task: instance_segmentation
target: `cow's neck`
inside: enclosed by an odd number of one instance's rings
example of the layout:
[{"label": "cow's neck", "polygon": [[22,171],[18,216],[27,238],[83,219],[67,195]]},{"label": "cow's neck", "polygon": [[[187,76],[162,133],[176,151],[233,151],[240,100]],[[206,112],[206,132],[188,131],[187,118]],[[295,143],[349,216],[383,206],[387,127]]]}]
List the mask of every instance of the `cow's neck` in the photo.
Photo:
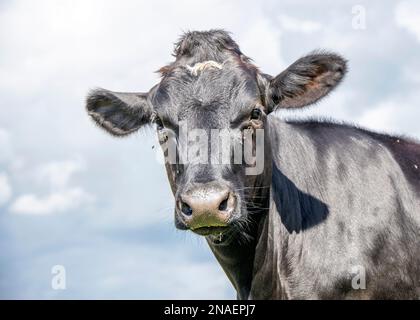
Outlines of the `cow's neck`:
[{"label": "cow's neck", "polygon": [[261,236],[263,227],[268,213],[268,208],[270,201],[270,188],[272,172],[271,163],[271,150],[269,145],[266,140],[265,152],[265,156],[268,161],[265,165],[263,174],[258,177],[252,184],[253,196],[253,201],[252,205],[248,210],[248,217],[252,222],[248,227],[246,240],[242,235],[238,234],[224,242],[218,243],[207,238],[210,247],[237,292],[238,299],[249,299],[254,275],[256,248]]},{"label": "cow's neck", "polygon": [[[253,236],[253,240],[246,243],[241,242],[239,238],[234,239],[226,243],[218,244],[208,240],[210,246],[214,254],[231,282],[236,289],[239,299],[288,299],[287,286],[281,282],[283,269],[281,265],[282,261],[282,255],[284,252],[282,244],[286,243],[290,233],[283,223],[277,207],[278,202],[273,193],[276,186],[271,186],[268,198],[270,209],[259,217],[254,223]],[[296,216],[293,220],[292,225],[298,229],[300,212],[289,210],[283,206],[279,210],[286,211],[292,216]],[[299,238],[301,234],[293,232],[293,236]],[[276,191],[286,193],[287,186],[285,185],[285,190],[278,190]],[[297,244],[301,239],[296,239]]]},{"label": "cow's neck", "polygon": [[288,282],[291,274],[296,274],[296,267],[302,263],[302,254],[306,231],[319,222],[325,220],[328,213],[327,205],[309,192],[305,184],[315,180],[314,189],[319,186],[314,169],[303,160],[308,151],[307,144],[300,142],[306,137],[285,123],[275,123],[277,128],[272,136],[273,142],[281,152],[276,151],[273,156],[271,185],[270,192],[270,209],[263,222],[259,238],[255,251],[253,280],[250,293],[250,298],[259,299],[288,299],[294,297],[293,284]]},{"label": "cow's neck", "polygon": [[220,244],[215,243],[209,239],[207,239],[210,247],[221,266],[232,284],[236,290],[238,299],[247,299],[250,291],[252,282],[253,266],[256,242],[255,241],[249,242],[245,245],[236,239],[232,239],[228,244],[224,243]]},{"label": "cow's neck", "polygon": [[249,299],[288,299],[287,284],[281,281],[284,270],[283,260],[284,250],[284,244],[288,242],[289,233],[285,229],[278,212],[273,197],[273,188],[272,186],[270,197],[270,208],[268,213],[261,224],[258,241],[256,245],[254,259],[254,266],[252,283],[249,295]]},{"label": "cow's neck", "polygon": [[236,290],[238,299],[248,299],[250,296],[254,273],[254,267],[257,243],[259,243],[262,230],[267,214],[266,210],[265,212],[256,212],[253,216],[254,221],[250,226],[247,232],[248,236],[245,240],[241,235],[233,235],[232,238],[222,243],[213,242],[209,237],[207,240],[212,251],[232,284]]}]

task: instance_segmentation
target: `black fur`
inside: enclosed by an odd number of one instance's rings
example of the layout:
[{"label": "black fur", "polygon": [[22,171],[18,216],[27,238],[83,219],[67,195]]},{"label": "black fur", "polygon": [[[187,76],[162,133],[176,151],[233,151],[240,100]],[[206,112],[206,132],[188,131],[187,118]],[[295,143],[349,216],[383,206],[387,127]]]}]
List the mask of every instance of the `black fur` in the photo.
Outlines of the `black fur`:
[{"label": "black fur", "polygon": [[[264,172],[255,176],[245,175],[245,165],[232,164],[165,164],[174,197],[196,184],[218,181],[227,184],[235,193],[237,204],[228,229],[221,237],[207,236],[209,245],[241,299],[345,299],[349,298],[374,299],[419,299],[420,293],[420,144],[414,140],[371,132],[354,126],[322,121],[282,121],[269,113],[280,108],[300,108],[318,101],[325,96],[341,82],[347,70],[346,61],[337,54],[319,51],[310,54],[298,60],[276,77],[261,73],[242,52],[227,32],[218,29],[205,32],[188,32],[176,43],[174,51],[175,61],[161,69],[162,79],[148,94],[124,94],[101,90],[92,92],[87,99],[87,110],[96,122],[114,135],[125,135],[152,121],[157,124],[157,132],[162,143],[168,140],[170,135],[178,139],[180,123],[185,120],[192,127],[206,130],[228,128],[232,134],[240,134],[243,127],[263,128],[265,133],[264,150]],[[190,74],[189,66],[209,60],[222,64],[223,68],[210,68],[198,74]],[[366,289],[360,289],[353,286],[355,268],[361,268],[366,276]],[[188,229],[176,208],[175,220],[177,228]],[[252,120],[251,115],[254,108],[262,110],[260,119]]]}]

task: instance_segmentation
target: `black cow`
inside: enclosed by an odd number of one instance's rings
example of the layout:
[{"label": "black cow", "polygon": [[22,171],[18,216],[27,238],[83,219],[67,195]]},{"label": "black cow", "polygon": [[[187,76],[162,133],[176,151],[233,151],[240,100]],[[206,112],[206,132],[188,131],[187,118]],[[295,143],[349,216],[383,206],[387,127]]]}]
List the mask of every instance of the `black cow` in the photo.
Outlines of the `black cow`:
[{"label": "black cow", "polygon": [[[375,133],[353,126],[323,121],[283,121],[270,114],[281,108],[299,108],[312,104],[328,94],[342,79],[346,72],[346,61],[338,55],[326,52],[314,52],[298,60],[276,77],[261,73],[242,52],[226,31],[212,30],[207,32],[188,32],[176,43],[174,53],[176,61],[160,69],[162,80],[147,93],[119,93],[98,89],[90,92],[87,101],[87,111],[96,123],[115,136],[123,136],[135,132],[144,125],[154,123],[167,159],[165,166],[175,199],[175,225],[181,229],[188,229],[205,236],[209,245],[241,299],[386,299],[420,298],[420,144],[411,139]],[[231,144],[218,149],[210,148],[210,135],[216,129],[223,129]],[[181,139],[181,128],[185,122],[189,133],[192,128],[199,128],[205,139]],[[255,161],[244,163],[245,152],[235,160],[235,151],[248,144]],[[204,161],[185,161],[185,148]],[[227,162],[210,161],[224,153],[228,155]],[[263,167],[252,174],[247,169],[255,168],[262,159]],[[171,145],[176,151],[172,161],[168,161]],[[257,155],[258,147],[263,147],[263,154]],[[264,134],[257,140],[262,129]]]}]

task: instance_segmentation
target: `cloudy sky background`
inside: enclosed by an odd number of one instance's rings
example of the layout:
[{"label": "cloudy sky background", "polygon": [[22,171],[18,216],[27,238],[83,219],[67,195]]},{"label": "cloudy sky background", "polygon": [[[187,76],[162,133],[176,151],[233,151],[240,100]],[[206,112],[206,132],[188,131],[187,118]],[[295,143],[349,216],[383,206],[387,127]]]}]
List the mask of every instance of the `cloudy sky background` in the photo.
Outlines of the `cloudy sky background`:
[{"label": "cloudy sky background", "polygon": [[[279,117],[303,117],[314,115],[357,123],[375,130],[400,133],[420,138],[420,1],[228,1],[224,0],[186,1],[104,1],[100,0],[58,1],[51,0],[29,1],[0,0],[0,298],[38,298],[45,299],[68,298],[235,298],[234,292],[203,240],[191,234],[174,230],[172,211],[173,201],[163,168],[156,160],[155,137],[151,129],[124,139],[114,139],[95,127],[84,112],[84,99],[88,89],[98,86],[117,91],[146,91],[159,80],[154,71],[171,60],[172,44],[184,30],[222,28],[231,31],[244,52],[266,73],[276,74],[303,54],[318,48],[326,48],[340,53],[350,60],[350,71],[345,81],[334,94],[309,110],[296,113],[280,112]],[[52,290],[53,265],[63,265],[66,270],[66,290]],[[365,25],[357,18],[365,13]]]}]

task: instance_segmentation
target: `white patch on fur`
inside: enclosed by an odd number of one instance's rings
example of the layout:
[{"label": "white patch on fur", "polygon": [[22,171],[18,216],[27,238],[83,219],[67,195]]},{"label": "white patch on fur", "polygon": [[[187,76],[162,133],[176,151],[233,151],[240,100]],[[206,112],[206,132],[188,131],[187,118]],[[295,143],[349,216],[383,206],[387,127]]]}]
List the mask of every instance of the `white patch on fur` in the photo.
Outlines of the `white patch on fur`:
[{"label": "white patch on fur", "polygon": [[217,62],[212,60],[207,60],[209,61],[199,62],[192,66],[188,65],[186,65],[187,70],[193,75],[196,76],[201,72],[204,70],[209,69],[219,69],[219,70],[223,68],[223,64],[221,64]]}]

